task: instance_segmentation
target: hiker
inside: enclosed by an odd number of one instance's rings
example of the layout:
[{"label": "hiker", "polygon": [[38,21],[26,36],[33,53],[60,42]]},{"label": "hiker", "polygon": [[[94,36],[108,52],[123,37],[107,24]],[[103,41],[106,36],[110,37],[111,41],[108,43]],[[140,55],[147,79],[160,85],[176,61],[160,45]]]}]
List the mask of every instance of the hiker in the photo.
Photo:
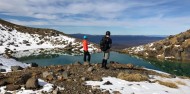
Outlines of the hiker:
[{"label": "hiker", "polygon": [[[90,63],[91,56],[88,50],[88,45],[87,36],[82,37],[85,39],[83,39],[83,43],[84,57],[84,63]],[[86,58],[88,55],[88,62],[86,62]]]},{"label": "hiker", "polygon": [[108,69],[106,65],[107,65],[107,61],[109,58],[110,54],[110,50],[112,43],[112,39],[110,37],[110,31],[107,31],[106,34],[102,39],[100,43],[100,47],[101,51],[105,52],[104,53],[104,56],[102,62],[102,68]]}]

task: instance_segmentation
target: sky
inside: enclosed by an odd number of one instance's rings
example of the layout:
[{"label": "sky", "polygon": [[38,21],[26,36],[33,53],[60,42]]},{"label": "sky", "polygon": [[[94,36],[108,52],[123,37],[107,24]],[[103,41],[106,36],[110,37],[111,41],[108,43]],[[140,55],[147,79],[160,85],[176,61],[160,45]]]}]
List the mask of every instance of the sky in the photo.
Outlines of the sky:
[{"label": "sky", "polygon": [[0,18],[17,24],[34,27],[47,28],[55,29],[63,32],[69,34],[80,33],[85,34],[100,35],[105,34],[106,31],[111,31],[111,34],[116,35],[172,35],[180,33],[190,29],[190,0],[0,0]]}]

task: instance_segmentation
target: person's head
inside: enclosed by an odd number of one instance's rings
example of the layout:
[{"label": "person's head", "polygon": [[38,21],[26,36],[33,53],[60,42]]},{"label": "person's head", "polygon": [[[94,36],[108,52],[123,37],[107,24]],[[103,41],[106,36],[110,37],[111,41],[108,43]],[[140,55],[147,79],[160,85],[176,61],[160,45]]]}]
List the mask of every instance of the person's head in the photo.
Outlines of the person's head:
[{"label": "person's head", "polygon": [[110,31],[106,31],[106,37],[110,37],[111,34]]},{"label": "person's head", "polygon": [[83,39],[87,39],[87,36],[85,35],[84,34]]}]

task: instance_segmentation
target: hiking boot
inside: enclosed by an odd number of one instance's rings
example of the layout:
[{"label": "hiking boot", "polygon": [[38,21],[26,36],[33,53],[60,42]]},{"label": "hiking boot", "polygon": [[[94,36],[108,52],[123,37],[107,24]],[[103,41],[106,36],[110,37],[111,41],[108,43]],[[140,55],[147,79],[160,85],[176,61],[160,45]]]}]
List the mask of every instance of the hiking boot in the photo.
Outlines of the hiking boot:
[{"label": "hiking boot", "polygon": [[108,69],[107,65],[106,67],[107,63],[107,60],[104,60],[104,69]]},{"label": "hiking boot", "polygon": [[104,65],[105,61],[104,59],[102,60],[102,64],[101,68],[105,68],[104,67],[105,63]]}]

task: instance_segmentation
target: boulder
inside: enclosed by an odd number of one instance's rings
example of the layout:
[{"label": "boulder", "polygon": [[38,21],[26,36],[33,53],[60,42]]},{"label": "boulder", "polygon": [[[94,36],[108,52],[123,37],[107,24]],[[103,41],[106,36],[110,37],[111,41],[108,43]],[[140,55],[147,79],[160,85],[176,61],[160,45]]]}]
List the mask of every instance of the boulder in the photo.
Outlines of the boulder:
[{"label": "boulder", "polygon": [[0,66],[3,66],[2,62],[1,64],[0,62]]},{"label": "boulder", "polygon": [[11,66],[11,70],[14,71],[23,70],[23,68],[19,66]]},{"label": "boulder", "polygon": [[0,79],[5,78],[4,74],[2,73],[0,73]]},{"label": "boulder", "polygon": [[59,73],[63,73],[64,71],[64,69],[57,69],[56,72]]},{"label": "boulder", "polygon": [[59,76],[61,75],[57,76],[57,80],[61,81],[64,80],[63,76]]},{"label": "boulder", "polygon": [[6,94],[12,94],[14,93],[8,92],[3,93]]},{"label": "boulder", "polygon": [[70,75],[69,71],[64,71],[62,75],[64,79],[68,79],[69,75]]},{"label": "boulder", "polygon": [[110,64],[114,64],[115,62],[114,61],[110,61]]},{"label": "boulder", "polygon": [[46,71],[42,73],[43,78],[45,78],[49,75],[53,74],[53,72],[50,72]]},{"label": "boulder", "polygon": [[27,43],[26,46],[31,46],[31,44]]},{"label": "boulder", "polygon": [[89,67],[87,70],[87,72],[91,72],[95,69],[93,67]]},{"label": "boulder", "polygon": [[107,90],[102,93],[103,94],[112,94]]},{"label": "boulder", "polygon": [[181,36],[177,38],[177,40],[180,44],[181,43],[185,41],[185,36]]},{"label": "boulder", "polygon": [[4,53],[3,56],[4,57],[8,59],[11,58],[11,55],[7,53]]},{"label": "boulder", "polygon": [[174,37],[175,36],[171,35],[166,39],[170,39]]},{"label": "boulder", "polygon": [[78,61],[73,64],[75,65],[83,65]]},{"label": "boulder", "polygon": [[3,80],[7,83],[5,84],[14,84],[15,82],[15,78],[11,77],[7,78]]},{"label": "boulder", "polygon": [[7,83],[6,81],[1,79],[0,84],[0,86],[4,86],[8,84]]},{"label": "boulder", "polygon": [[86,81],[88,79],[86,77],[82,77],[81,79],[82,81]]},{"label": "boulder", "polygon": [[50,81],[57,79],[55,78],[57,77],[53,74],[48,75],[46,78],[49,82]]},{"label": "boulder", "polygon": [[16,85],[10,84],[12,85],[7,85],[5,89],[9,91],[12,91],[20,89],[22,87],[20,85]]},{"label": "boulder", "polygon": [[148,81],[148,76],[143,74],[137,73],[132,73],[124,72],[120,72],[117,77],[118,78],[123,80],[132,81],[138,82],[143,81]]},{"label": "boulder", "polygon": [[23,44],[25,44],[30,43],[28,41],[24,40],[23,39]]},{"label": "boulder", "polygon": [[32,64],[31,62],[31,67],[38,67],[38,64],[34,62]]},{"label": "boulder", "polygon": [[6,70],[4,69],[0,69],[0,72],[6,72]]},{"label": "boulder", "polygon": [[31,78],[27,80],[29,81],[27,81],[25,87],[26,85],[26,89],[38,89],[39,88],[38,79],[34,77]]},{"label": "boulder", "polygon": [[184,50],[183,46],[182,48],[181,46],[179,49],[178,47],[178,52],[183,52]]},{"label": "boulder", "polygon": [[20,78],[16,80],[15,84],[21,85],[26,83],[29,78],[31,78],[32,75],[28,73],[29,74],[23,74]]},{"label": "boulder", "polygon": [[172,56],[172,47],[171,46],[164,49],[164,56],[167,57]]},{"label": "boulder", "polygon": [[183,60],[190,60],[190,53],[189,55],[190,51],[190,45],[188,46],[186,48],[185,47],[183,52],[181,52],[181,56]]},{"label": "boulder", "polygon": [[180,60],[182,60],[181,53],[182,52],[178,52],[174,54],[175,58],[175,59]]},{"label": "boulder", "polygon": [[185,34],[184,37],[185,35],[185,39],[189,39],[190,38],[190,34]]},{"label": "boulder", "polygon": [[144,53],[144,56],[151,57],[156,57],[157,53],[157,52],[153,50],[150,50],[146,52],[149,54]]},{"label": "boulder", "polygon": [[113,91],[113,94],[123,94],[118,91]]},{"label": "boulder", "polygon": [[59,94],[59,89],[57,88],[54,90],[53,90],[52,94]]},{"label": "boulder", "polygon": [[134,67],[134,65],[130,63],[125,65],[127,66],[126,67],[130,69],[133,69]]},{"label": "boulder", "polygon": [[84,65],[87,66],[91,64],[88,62],[84,62],[83,66]]},{"label": "boulder", "polygon": [[66,69],[69,70],[71,69],[70,65],[68,65]]},{"label": "boulder", "polygon": [[111,85],[113,84],[109,81],[108,81],[103,84],[104,85]]},{"label": "boulder", "polygon": [[171,44],[170,41],[166,41],[162,43],[166,46],[169,46]]}]

